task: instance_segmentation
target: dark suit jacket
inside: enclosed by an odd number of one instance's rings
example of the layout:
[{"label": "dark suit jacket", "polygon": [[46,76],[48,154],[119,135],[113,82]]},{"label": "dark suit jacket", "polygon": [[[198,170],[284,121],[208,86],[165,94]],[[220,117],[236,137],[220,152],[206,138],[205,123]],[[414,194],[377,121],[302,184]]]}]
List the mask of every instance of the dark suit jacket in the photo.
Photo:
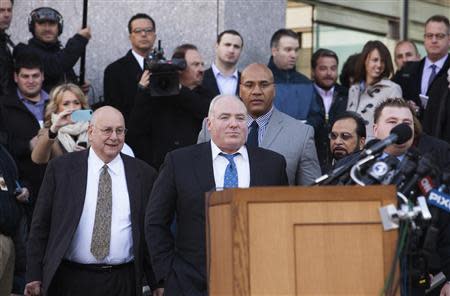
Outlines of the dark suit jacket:
[{"label": "dark suit jacket", "polygon": [[32,201],[35,199],[39,190],[45,170],[46,165],[36,165],[31,159],[30,140],[37,135],[40,128],[39,123],[34,116],[20,100],[15,89],[12,93],[0,99],[0,103],[2,106],[2,117],[4,126],[3,128],[7,131],[8,137],[6,144],[7,148],[14,157],[19,170],[19,174],[26,183],[25,185],[30,187],[33,197]]},{"label": "dark suit jacket", "polygon": [[[206,295],[207,291],[206,272],[205,193],[215,189],[210,141],[176,150],[168,153],[155,184],[146,213],[146,237],[157,281],[165,281],[165,295],[184,295],[189,296]],[[283,157],[277,153],[260,148],[247,148],[250,162],[250,186],[268,186],[287,185],[286,163]],[[178,227],[175,238],[171,235],[170,226],[175,214]]]},{"label": "dark suit jacket", "polygon": [[125,118],[126,126],[128,126],[128,122],[131,111],[133,107],[138,85],[143,72],[132,52],[129,50],[126,55],[109,65],[107,67],[104,72],[104,101],[106,105],[110,105],[121,111]]},{"label": "dark suit jacket", "polygon": [[[44,180],[36,206],[27,247],[27,282],[36,281],[41,281],[45,294],[71,242],[83,211],[87,180],[87,162],[89,150],[79,152],[68,153],[49,162]],[[130,202],[133,244],[134,264],[136,279],[136,295],[142,295],[142,279],[144,271],[151,286],[154,284],[154,280],[143,234],[144,220],[144,213],[147,202],[156,174],[155,170],[141,161],[121,154],[124,165]]]},{"label": "dark suit jacket", "polygon": [[129,127],[130,131],[127,135],[129,144],[133,149],[137,157],[145,161],[158,170],[164,160],[166,153],[175,149],[191,145],[196,143],[198,133],[201,128],[202,121],[207,115],[212,96],[205,88],[199,86],[191,90],[183,86],[178,95],[159,97],[154,97],[142,90],[138,90],[134,105],[129,122]]},{"label": "dark suit jacket", "polygon": [[[219,95],[220,91],[212,69],[211,67],[205,71],[202,83],[202,86],[210,91],[215,96]],[[239,85],[241,77],[241,74],[242,73],[238,72],[238,81],[235,93],[238,97],[239,95]]]},{"label": "dark suit jacket", "polygon": [[[393,81],[400,85],[402,89],[403,98],[407,100],[413,100],[418,106],[422,106],[419,96],[421,92],[421,82],[423,70],[425,63],[425,57],[421,61],[417,62],[410,62],[406,63],[402,69],[393,77]],[[449,68],[450,64],[450,57],[448,57],[442,68],[437,74],[427,91],[427,95],[430,96],[430,92],[437,87],[436,81],[439,77],[443,76],[447,76],[447,72]]]}]

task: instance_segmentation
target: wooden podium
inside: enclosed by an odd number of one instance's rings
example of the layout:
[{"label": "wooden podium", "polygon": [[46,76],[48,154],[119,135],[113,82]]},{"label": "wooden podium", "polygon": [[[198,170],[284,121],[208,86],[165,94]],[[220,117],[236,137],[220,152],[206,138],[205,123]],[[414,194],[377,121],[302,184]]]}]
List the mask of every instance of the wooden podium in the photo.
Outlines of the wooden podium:
[{"label": "wooden podium", "polygon": [[325,187],[276,187],[241,189],[235,189],[212,193],[206,202],[209,295],[380,295],[394,257],[397,235],[397,231],[383,232],[379,211],[380,207],[389,204],[396,204],[395,186],[370,186],[366,187],[346,186],[329,186]]}]

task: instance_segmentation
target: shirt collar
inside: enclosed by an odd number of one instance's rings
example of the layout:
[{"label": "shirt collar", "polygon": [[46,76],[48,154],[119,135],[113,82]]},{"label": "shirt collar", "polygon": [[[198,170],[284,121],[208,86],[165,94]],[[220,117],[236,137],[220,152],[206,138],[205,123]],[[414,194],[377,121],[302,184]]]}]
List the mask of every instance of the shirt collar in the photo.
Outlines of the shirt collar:
[{"label": "shirt collar", "polygon": [[265,114],[255,119],[253,119],[249,114],[248,117],[247,124],[249,128],[253,121],[256,121],[259,127],[266,126],[268,123],[273,113],[274,108],[272,104],[272,106],[271,109]]},{"label": "shirt collar", "polygon": [[331,89],[327,91],[320,87],[315,83],[314,82],[314,86],[321,97],[325,97],[328,96],[333,95],[334,91],[334,84]]},{"label": "shirt collar", "polygon": [[432,64],[436,65],[437,69],[436,70],[437,73],[442,68],[448,56],[448,54],[446,55],[437,61],[433,63],[428,57],[426,57],[425,62],[424,69],[428,69]]},{"label": "shirt collar", "polygon": [[141,68],[142,69],[143,69],[144,57],[143,57],[136,52],[132,49],[131,51],[133,55],[137,61],[139,65]]},{"label": "shirt collar", "polygon": [[[101,171],[103,167],[105,164],[95,152],[91,146],[89,153],[88,161],[88,165],[96,171]],[[111,171],[114,175],[118,175],[120,172],[122,160],[120,154],[120,152],[113,160],[108,163],[107,164],[109,171]]]},{"label": "shirt collar", "polygon": [[[40,93],[40,100],[34,105],[40,105],[45,103],[49,100],[49,96],[48,93],[43,90],[41,90]],[[19,98],[21,101],[33,103],[31,101],[24,97],[20,90],[17,87],[17,94]]]},{"label": "shirt collar", "polygon": [[[228,154],[220,150],[220,149],[211,139],[211,145],[212,157],[213,161],[218,157],[220,153],[221,153]],[[238,153],[246,160],[248,160],[248,155],[247,150],[245,145],[242,145],[239,150],[236,152],[234,153]]]},{"label": "shirt collar", "polygon": [[227,76],[223,75],[214,63],[212,63],[211,67],[214,74],[214,78],[215,77],[217,78],[218,76],[227,77],[233,77],[237,79],[238,77],[238,72],[236,67],[235,71],[229,76]]}]

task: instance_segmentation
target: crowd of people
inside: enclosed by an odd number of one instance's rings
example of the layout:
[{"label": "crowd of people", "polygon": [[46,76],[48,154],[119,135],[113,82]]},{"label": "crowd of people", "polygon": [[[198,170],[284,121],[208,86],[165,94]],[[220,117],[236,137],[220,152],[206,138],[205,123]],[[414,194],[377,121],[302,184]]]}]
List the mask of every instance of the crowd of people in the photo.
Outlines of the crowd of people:
[{"label": "crowd of people", "polygon": [[[416,148],[421,153],[438,155],[436,164],[443,173],[450,169],[450,69],[450,25],[447,17],[435,14],[426,21],[424,29],[424,44],[427,55],[422,60],[413,41],[403,40],[397,43],[392,58],[389,49],[379,40],[368,41],[361,50],[345,62],[342,71],[338,74],[338,56],[332,49],[318,48],[311,57],[312,80],[296,70],[299,51],[298,34],[288,29],[280,29],[273,33],[270,43],[271,55],[268,64],[252,63],[240,72],[237,67],[245,41],[237,30],[225,30],[217,36],[214,62],[205,70],[200,48],[193,44],[181,44],[174,49],[172,60],[183,60],[185,65],[165,76],[155,70],[152,60],[155,56],[156,24],[152,17],[144,13],[133,14],[128,23],[130,51],[104,69],[104,101],[102,106],[89,106],[86,96],[90,86],[88,81],[79,86],[73,67],[83,53],[91,37],[90,28],[83,28],[63,45],[58,38],[63,30],[63,16],[51,7],[40,7],[30,13],[28,28],[32,36],[27,43],[14,44],[7,31],[12,20],[13,0],[0,0],[0,295],[142,295],[144,285],[149,285],[152,295],[207,295],[205,218],[204,195],[208,191],[235,187],[312,185],[315,180],[358,154],[371,139],[385,139],[396,125],[406,123],[415,135],[407,142],[390,146],[384,150],[383,157],[392,156],[401,160],[410,149]],[[445,218],[439,225],[440,237],[436,254],[441,265],[433,266],[433,272],[443,271],[450,279],[450,225]],[[94,110],[91,118],[78,121],[73,117],[76,112]],[[450,283],[441,288],[441,295],[450,295]],[[170,92],[159,87],[172,85]]]}]

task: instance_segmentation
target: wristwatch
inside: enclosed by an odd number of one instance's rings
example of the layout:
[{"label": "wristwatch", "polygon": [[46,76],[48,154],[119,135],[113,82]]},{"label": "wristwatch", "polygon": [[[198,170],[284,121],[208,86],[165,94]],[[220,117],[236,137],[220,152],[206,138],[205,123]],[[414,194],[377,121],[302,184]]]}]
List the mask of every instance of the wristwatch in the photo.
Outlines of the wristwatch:
[{"label": "wristwatch", "polygon": [[49,139],[55,139],[57,137],[57,133],[52,132],[50,127],[48,130],[48,135]]}]

